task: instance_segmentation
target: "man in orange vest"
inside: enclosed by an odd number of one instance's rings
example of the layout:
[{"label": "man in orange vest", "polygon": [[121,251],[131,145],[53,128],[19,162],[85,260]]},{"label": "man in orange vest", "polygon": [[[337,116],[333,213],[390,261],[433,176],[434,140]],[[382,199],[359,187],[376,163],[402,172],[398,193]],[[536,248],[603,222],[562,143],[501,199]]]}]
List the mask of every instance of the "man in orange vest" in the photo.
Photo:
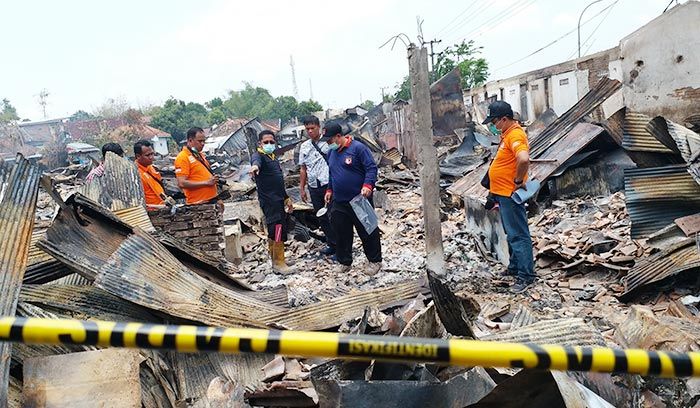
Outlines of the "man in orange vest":
[{"label": "man in orange vest", "polygon": [[178,186],[184,193],[186,200],[186,204],[191,205],[215,202],[218,194],[217,184],[219,178],[213,174],[209,163],[202,153],[205,142],[205,135],[203,129],[197,127],[193,127],[187,131],[187,144],[178,155],[174,163]]},{"label": "man in orange vest", "polygon": [[517,276],[517,281],[511,288],[511,292],[520,293],[525,292],[535,279],[532,244],[527,218],[527,214],[524,204],[517,204],[511,197],[514,191],[525,186],[529,167],[529,148],[527,136],[518,121],[514,120],[514,116],[511,106],[503,101],[495,101],[489,105],[487,117],[482,123],[488,125],[492,134],[500,136],[500,143],[496,154],[488,170],[490,195],[499,204],[498,208],[506,235],[510,254],[510,259],[507,274]]},{"label": "man in orange vest", "polygon": [[166,202],[174,205],[174,200],[166,195],[164,189],[161,174],[152,166],[155,153],[153,148],[153,144],[148,140],[143,139],[135,143],[133,148],[136,160],[137,167],[140,175],[144,192],[147,209],[151,210],[163,208]]}]

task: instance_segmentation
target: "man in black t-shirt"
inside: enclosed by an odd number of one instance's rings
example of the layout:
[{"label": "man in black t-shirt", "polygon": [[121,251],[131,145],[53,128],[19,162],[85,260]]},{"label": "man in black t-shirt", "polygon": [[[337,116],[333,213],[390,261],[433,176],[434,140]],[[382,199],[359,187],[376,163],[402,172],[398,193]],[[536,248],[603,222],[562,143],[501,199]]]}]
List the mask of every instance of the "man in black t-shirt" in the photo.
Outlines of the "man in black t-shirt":
[{"label": "man in black t-shirt", "polygon": [[259,147],[252,157],[250,173],[255,178],[259,203],[263,213],[268,232],[268,246],[271,254],[273,270],[281,274],[287,274],[292,272],[285,262],[284,248],[287,232],[286,224],[287,214],[293,212],[293,203],[285,191],[284,180],[281,166],[274,153],[277,146],[273,131],[265,130],[258,135]]}]

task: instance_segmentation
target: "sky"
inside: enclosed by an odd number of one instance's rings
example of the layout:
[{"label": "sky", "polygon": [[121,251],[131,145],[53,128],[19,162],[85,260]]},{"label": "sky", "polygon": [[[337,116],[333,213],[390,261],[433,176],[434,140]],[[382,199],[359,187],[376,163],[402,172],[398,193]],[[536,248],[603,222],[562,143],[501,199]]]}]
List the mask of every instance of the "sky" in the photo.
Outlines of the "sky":
[{"label": "sky", "polygon": [[[274,96],[294,95],[290,59],[293,55],[299,100],[315,99],[327,108],[347,108],[368,99],[379,102],[382,92],[392,93],[409,70],[405,44],[379,46],[401,32],[418,43],[418,16],[422,21],[421,28],[423,40],[441,39],[435,51],[464,40],[474,40],[490,67],[490,80],[500,79],[572,59],[577,53],[577,23],[580,13],[592,0],[356,0],[352,2],[325,0],[273,1],[201,0],[197,1],[75,0],[4,0],[0,3],[2,56],[0,63],[0,98],[8,98],[23,119],[43,120],[38,94],[46,88],[48,118],[65,117],[79,110],[93,111],[109,98],[126,100],[137,109],[163,103],[168,97],[203,103],[243,87],[246,82],[269,89]],[[582,54],[589,54],[616,46],[620,40],[662,13],[669,0],[603,0],[589,7],[583,17],[581,30]],[[525,59],[528,55],[568,33],[552,45]]]}]

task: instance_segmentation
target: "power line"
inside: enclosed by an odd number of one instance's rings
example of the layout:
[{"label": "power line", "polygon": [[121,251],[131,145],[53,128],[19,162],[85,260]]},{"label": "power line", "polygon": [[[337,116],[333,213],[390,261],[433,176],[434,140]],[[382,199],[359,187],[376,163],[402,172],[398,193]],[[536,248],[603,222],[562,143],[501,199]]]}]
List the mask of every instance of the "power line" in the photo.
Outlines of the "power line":
[{"label": "power line", "polygon": [[[494,73],[514,65],[538,53],[560,41],[566,37],[577,31],[577,28],[574,29],[564,34],[556,39],[525,56],[513,62],[495,69]],[[586,24],[600,15],[614,5],[618,0],[616,2],[608,6],[581,24],[582,25]]]},{"label": "power line", "polygon": [[468,23],[471,21],[475,21],[477,17],[481,15],[485,11],[489,9],[485,7],[478,10],[474,13],[466,17],[457,25],[443,34],[443,38],[449,36],[457,32]]},{"label": "power line", "polygon": [[[610,14],[615,6],[619,0],[615,0],[610,6],[608,11],[598,24],[593,30],[588,37],[584,40],[583,45],[586,45],[588,42],[590,40]],[[588,51],[591,47],[594,41],[592,41],[582,55],[586,55]],[[566,59],[568,60],[572,58],[577,54],[578,50],[576,50]]]},{"label": "power line", "polygon": [[479,36],[494,30],[499,27],[503,24],[510,18],[520,13],[525,10],[538,0],[521,0],[520,4],[516,3],[505,15],[501,16],[496,16],[490,20],[485,21],[480,25],[473,29],[463,36],[463,39],[466,39],[472,35],[472,34],[477,33],[484,27],[495,22],[495,25],[480,33],[477,35]]},{"label": "power line", "polygon": [[478,0],[474,0],[461,12],[453,19],[447,24],[440,29],[435,35],[437,36],[441,33],[456,21],[468,11],[475,5],[477,4]]}]

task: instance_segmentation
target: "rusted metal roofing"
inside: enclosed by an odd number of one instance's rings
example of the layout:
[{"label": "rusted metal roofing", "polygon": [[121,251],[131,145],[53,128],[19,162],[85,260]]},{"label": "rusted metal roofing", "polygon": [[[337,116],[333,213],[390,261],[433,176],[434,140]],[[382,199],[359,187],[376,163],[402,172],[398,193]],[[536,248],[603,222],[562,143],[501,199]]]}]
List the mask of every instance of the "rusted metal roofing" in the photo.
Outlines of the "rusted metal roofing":
[{"label": "rusted metal roofing", "polygon": [[145,207],[141,206],[123,209],[113,210],[113,213],[119,218],[128,224],[134,227],[138,227],[147,232],[154,232],[156,231],[149,217]]},{"label": "rusted metal roofing", "polygon": [[695,161],[700,154],[700,135],[681,125],[666,119],[660,116],[657,116],[649,122],[646,128],[654,137],[671,150],[681,155],[687,163]]},{"label": "rusted metal roofing", "polygon": [[80,274],[91,280],[98,286],[117,296],[143,306],[186,319],[213,325],[227,325],[264,327],[263,323],[254,317],[262,314],[278,312],[282,310],[245,294],[229,290],[209,281],[186,267],[152,236],[138,229],[134,229],[97,204],[78,194],[69,198],[46,233],[46,239],[39,242],[39,246]]},{"label": "rusted metal roofing", "polygon": [[696,247],[694,238],[687,238],[648,258],[637,263],[629,272],[625,279],[625,291],[620,297],[621,300],[627,301],[632,297],[637,289],[662,280],[669,277],[688,270],[700,268],[700,255]]},{"label": "rusted metal roofing", "polygon": [[94,284],[115,295],[138,304],[176,316],[211,325],[225,326],[266,327],[258,317],[265,313],[275,312],[281,309],[241,293],[228,290],[203,278],[186,268],[151,236],[136,230],[133,235],[128,236],[100,269]]},{"label": "rusted metal roofing", "polygon": [[569,131],[541,154],[537,159],[550,161],[539,161],[530,163],[529,178],[543,181],[550,177],[552,174],[572,157],[590,143],[605,130],[601,127],[587,123],[578,123]]},{"label": "rusted metal roofing", "polygon": [[347,321],[360,317],[367,306],[375,306],[380,307],[406,299],[410,299],[427,290],[417,280],[384,288],[380,288],[360,293],[356,293],[278,313],[267,314],[259,318],[265,322],[276,327],[294,330],[322,330],[338,326]]},{"label": "rusted metal roofing", "polygon": [[602,336],[598,330],[580,318],[568,318],[564,319],[547,320],[534,323],[502,333],[490,335],[481,338],[479,340],[523,343],[546,344],[554,344],[570,346],[605,346],[605,342]]},{"label": "rusted metal roofing", "polygon": [[623,140],[622,144],[623,148],[629,151],[654,152],[659,153],[665,153],[670,154],[675,152],[667,147],[656,138],[647,130],[647,126],[652,118],[646,115],[640,113],[632,112],[628,110],[625,114],[623,130]]},{"label": "rusted metal roofing", "polygon": [[23,280],[23,284],[36,284],[45,283],[59,279],[72,273],[66,266],[36,246],[38,241],[45,238],[45,229],[35,229],[32,234],[29,250],[27,265]]},{"label": "rusted metal roofing", "polygon": [[156,316],[148,309],[118,297],[98,287],[85,285],[45,284],[47,285],[23,285],[19,298],[21,302],[37,305],[43,309],[60,315],[78,319],[96,319],[108,321],[133,321],[155,323],[159,323],[163,320]]},{"label": "rusted metal roofing", "polygon": [[607,78],[603,78],[589,92],[570,109],[554,121],[538,135],[530,141],[530,155],[534,158],[539,158],[546,150],[560,139],[584,117],[590,114],[600,105],[619,90],[622,85],[619,81]]},{"label": "rusted metal roofing", "polygon": [[38,241],[37,246],[73,270],[91,281],[95,278],[101,265],[105,263],[109,256],[116,251],[121,243],[134,229],[97,204],[78,194],[68,199],[56,216],[51,226],[46,232],[46,238]]},{"label": "rusted metal roofing", "polygon": [[683,231],[686,236],[690,236],[695,234],[700,231],[700,213],[691,215],[679,218],[675,220],[676,225]]},{"label": "rusted metal roofing", "polygon": [[456,67],[430,86],[431,108],[433,131],[434,136],[453,136],[455,129],[463,128],[467,126],[464,100],[461,78],[460,69]]},{"label": "rusted metal roofing", "polygon": [[[123,210],[135,207],[145,207],[145,199],[140,176],[135,163],[125,158],[120,157],[114,153],[108,152],[105,159],[103,176],[94,178],[83,186],[80,191],[82,195],[95,202],[112,211],[116,211]],[[128,215],[133,215],[130,211]]]},{"label": "rusted metal roofing", "polygon": [[[36,205],[41,172],[38,167],[32,165],[19,154],[15,164],[10,172],[2,177],[4,182],[0,186],[0,229],[2,236],[0,240],[0,316],[13,316],[16,310],[20,289],[25,271],[35,218]],[[0,348],[0,396],[7,396],[11,347],[10,343],[1,343]]]},{"label": "rusted metal roofing", "polygon": [[671,166],[642,169],[625,169],[625,183],[626,205],[631,221],[631,234],[633,238],[638,238],[652,233],[674,222],[675,219],[700,212],[700,187],[689,173],[685,165],[675,165]]},{"label": "rusted metal roofing", "polygon": [[[540,161],[533,161],[530,165],[530,178],[545,181],[568,161],[573,156],[594,140],[603,132],[604,128],[588,123],[577,123],[565,134],[553,142],[539,157]],[[482,179],[488,170],[491,161],[490,159],[447,188],[448,192],[458,196],[484,197],[489,193],[480,183]]]},{"label": "rusted metal roofing", "polygon": [[394,148],[389,148],[382,156],[382,162],[387,162],[385,163],[390,164],[393,166],[395,166],[401,163],[402,157],[402,156],[398,149]]}]

